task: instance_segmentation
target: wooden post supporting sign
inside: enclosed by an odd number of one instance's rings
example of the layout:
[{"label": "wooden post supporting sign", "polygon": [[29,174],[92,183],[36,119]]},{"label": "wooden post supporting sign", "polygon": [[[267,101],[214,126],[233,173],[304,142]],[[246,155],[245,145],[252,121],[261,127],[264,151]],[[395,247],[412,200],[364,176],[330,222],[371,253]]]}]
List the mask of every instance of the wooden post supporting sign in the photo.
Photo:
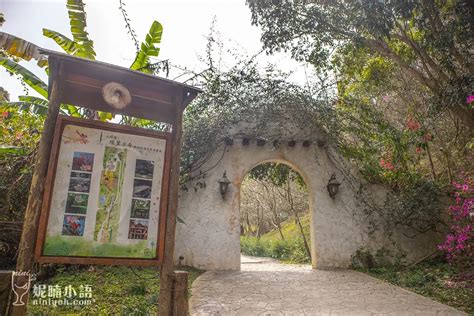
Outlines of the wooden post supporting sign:
[{"label": "wooden post supporting sign", "polygon": [[172,314],[172,294],[173,282],[174,260],[174,250],[176,223],[176,216],[178,200],[179,181],[181,148],[182,126],[182,113],[179,113],[176,121],[173,127],[172,145],[171,170],[170,181],[169,202],[167,214],[165,240],[165,253],[160,272],[160,292],[159,299],[158,314],[162,316],[167,316]]}]

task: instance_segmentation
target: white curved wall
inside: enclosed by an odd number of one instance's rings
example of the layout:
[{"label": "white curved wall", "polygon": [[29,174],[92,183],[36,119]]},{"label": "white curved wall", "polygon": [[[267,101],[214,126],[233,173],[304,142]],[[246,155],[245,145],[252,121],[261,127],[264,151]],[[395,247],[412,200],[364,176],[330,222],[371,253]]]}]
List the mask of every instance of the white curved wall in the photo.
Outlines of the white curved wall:
[{"label": "white curved wall", "polygon": [[[222,157],[223,148],[215,152],[213,157],[202,168],[203,173],[214,166],[207,174],[206,178],[198,181],[206,182],[206,187],[195,190],[196,182],[187,184],[188,191],[180,191],[178,215],[185,223],[177,223],[175,257],[184,256],[184,264],[207,270],[240,270],[240,184],[247,172],[260,163],[268,161],[284,162],[292,167],[302,175],[308,187],[310,202],[312,268],[323,268],[346,267],[350,265],[352,255],[361,247],[371,247],[375,249],[388,244],[382,231],[375,238],[369,238],[364,213],[357,207],[354,194],[330,161],[324,150],[313,144],[305,149],[299,142],[294,148],[284,145],[274,150],[271,145],[258,146],[254,143],[244,146],[238,138],[232,146],[228,146]],[[431,249],[433,238],[421,238],[420,241],[403,241],[405,250],[416,250],[416,256],[421,256]],[[329,197],[326,186],[330,176],[335,172],[338,180],[342,182],[339,193],[334,200]],[[232,183],[224,201],[219,192],[218,180],[222,177],[224,170]]]}]

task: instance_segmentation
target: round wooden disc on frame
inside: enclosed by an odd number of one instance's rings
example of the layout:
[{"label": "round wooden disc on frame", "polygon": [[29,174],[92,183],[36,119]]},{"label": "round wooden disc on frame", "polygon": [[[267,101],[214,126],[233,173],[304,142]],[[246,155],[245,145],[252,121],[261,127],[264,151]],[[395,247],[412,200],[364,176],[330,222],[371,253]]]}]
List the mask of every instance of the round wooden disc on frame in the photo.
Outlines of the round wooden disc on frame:
[{"label": "round wooden disc on frame", "polygon": [[131,95],[128,89],[124,86],[118,83],[114,82],[109,82],[103,86],[102,90],[102,94],[105,102],[111,106],[116,109],[122,109],[131,103]]}]

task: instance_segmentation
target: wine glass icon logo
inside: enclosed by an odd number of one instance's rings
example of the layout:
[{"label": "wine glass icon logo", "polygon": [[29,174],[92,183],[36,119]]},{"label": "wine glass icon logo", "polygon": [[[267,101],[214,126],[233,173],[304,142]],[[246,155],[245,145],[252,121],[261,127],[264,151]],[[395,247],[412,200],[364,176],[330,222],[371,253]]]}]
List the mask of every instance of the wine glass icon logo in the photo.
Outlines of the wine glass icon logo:
[{"label": "wine glass icon logo", "polygon": [[12,304],[14,305],[12,306],[23,306],[27,303],[24,302],[24,297],[25,297],[29,290],[31,281],[29,272],[13,272],[12,275],[12,290],[15,295],[15,300]]}]

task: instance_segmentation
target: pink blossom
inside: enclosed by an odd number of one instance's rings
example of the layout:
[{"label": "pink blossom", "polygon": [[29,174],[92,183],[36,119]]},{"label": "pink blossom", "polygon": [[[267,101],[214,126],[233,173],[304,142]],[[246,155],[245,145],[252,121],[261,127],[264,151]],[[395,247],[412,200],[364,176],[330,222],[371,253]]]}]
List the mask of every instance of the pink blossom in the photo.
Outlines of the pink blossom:
[{"label": "pink blossom", "polygon": [[430,133],[426,133],[423,137],[423,140],[426,142],[428,142],[432,140],[433,138],[433,137]]},{"label": "pink blossom", "polygon": [[407,128],[411,131],[415,131],[419,129],[421,126],[419,122],[414,118],[413,117],[409,117],[406,124]]},{"label": "pink blossom", "polygon": [[389,160],[384,160],[386,159],[381,158],[379,162],[379,164],[383,169],[388,170],[394,170],[394,166],[393,165]]},{"label": "pink blossom", "polygon": [[453,181],[454,194],[455,200],[455,205],[449,206],[448,211],[450,213],[452,220],[452,225],[450,231],[446,236],[444,242],[437,246],[439,250],[444,251],[449,262],[454,263],[459,257],[472,255],[472,249],[474,249],[474,231],[473,226],[471,223],[470,214],[474,209],[474,189],[472,179],[464,174],[464,180],[460,183]]}]

